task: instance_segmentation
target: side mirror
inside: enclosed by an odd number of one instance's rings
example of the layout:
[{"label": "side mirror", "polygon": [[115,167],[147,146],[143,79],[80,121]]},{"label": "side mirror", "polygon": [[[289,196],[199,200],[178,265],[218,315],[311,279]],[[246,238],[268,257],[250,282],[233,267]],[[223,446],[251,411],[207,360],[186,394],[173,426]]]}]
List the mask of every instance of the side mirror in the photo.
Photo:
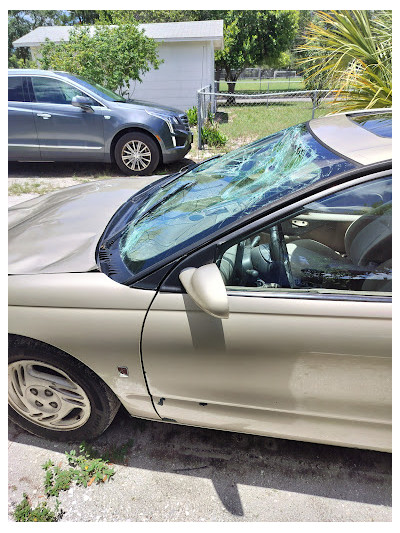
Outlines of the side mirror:
[{"label": "side mirror", "polygon": [[229,307],[227,294],[224,282],[220,272],[216,264],[208,264],[198,268],[189,268],[185,269],[180,273],[179,278],[187,293],[202,310],[211,315],[218,318],[229,318]]},{"label": "side mirror", "polygon": [[79,95],[72,97],[71,104],[76,107],[80,107],[83,111],[93,111],[92,106],[92,101],[90,98],[83,96]]}]

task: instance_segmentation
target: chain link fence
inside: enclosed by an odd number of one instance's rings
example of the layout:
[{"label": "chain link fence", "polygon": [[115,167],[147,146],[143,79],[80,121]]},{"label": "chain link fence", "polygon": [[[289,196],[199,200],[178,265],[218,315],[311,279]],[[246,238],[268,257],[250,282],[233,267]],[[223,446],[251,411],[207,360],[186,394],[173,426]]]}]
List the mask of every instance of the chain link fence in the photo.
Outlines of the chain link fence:
[{"label": "chain link fence", "polygon": [[[243,131],[252,136],[262,137],[269,134],[267,128],[264,135],[263,123],[273,122],[274,132],[297,123],[306,121],[329,112],[328,104],[332,101],[338,91],[332,90],[294,90],[277,92],[277,91],[270,92],[248,91],[240,93],[225,91],[216,91],[211,85],[199,89],[197,97],[198,131],[198,149],[202,150],[204,143],[202,132],[204,125],[212,121],[229,123],[234,126],[243,123]],[[240,127],[230,128],[235,134],[240,135]],[[230,130],[225,127],[225,132],[229,134]]]},{"label": "chain link fence", "polygon": [[[239,80],[253,78],[251,79],[260,78],[274,78],[282,76],[285,77],[292,77],[297,75],[297,71],[289,69],[278,70],[269,68],[255,67],[248,67],[241,71],[237,78]],[[227,74],[224,69],[220,69],[215,71],[215,79],[218,80],[226,79]],[[236,76],[236,71],[232,69],[231,73]]]}]

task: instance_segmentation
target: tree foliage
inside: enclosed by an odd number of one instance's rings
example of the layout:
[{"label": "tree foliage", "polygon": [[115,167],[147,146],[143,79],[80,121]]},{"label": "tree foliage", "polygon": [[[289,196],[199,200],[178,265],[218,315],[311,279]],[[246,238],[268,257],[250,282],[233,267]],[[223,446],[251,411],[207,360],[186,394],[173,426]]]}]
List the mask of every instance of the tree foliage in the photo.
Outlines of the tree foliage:
[{"label": "tree foliage", "polygon": [[157,69],[161,62],[158,56],[158,47],[155,41],[145,36],[143,30],[138,28],[138,24],[122,12],[113,12],[111,22],[108,14],[107,20],[102,13],[93,28],[86,26],[76,26],[71,29],[69,40],[56,43],[47,40],[41,47],[39,60],[43,69],[63,70],[84,77],[89,80],[125,95],[129,92],[129,80],[141,81],[141,75],[153,68]]},{"label": "tree foliage", "polygon": [[93,10],[70,10],[69,13],[69,18],[68,22],[71,24],[94,24],[99,18],[99,11]]},{"label": "tree foliage", "polygon": [[224,17],[224,49],[215,53],[216,67],[225,69],[228,81],[236,81],[241,72],[247,67],[266,63],[270,64],[277,60],[282,52],[288,50],[296,34],[298,19],[298,12],[291,10],[259,11],[227,11]]},{"label": "tree foliage", "polygon": [[[289,61],[287,53],[296,35],[299,20],[302,25],[309,15],[304,15],[294,10],[149,10],[103,10],[37,11],[11,11],[9,18],[9,51],[11,42],[40,25],[58,24],[63,25],[78,25],[78,29],[72,30],[69,43],[62,43],[58,45],[47,43],[43,46],[43,56],[42,65],[46,68],[60,68],[89,76],[93,80],[114,88],[126,82],[128,67],[127,62],[131,61],[132,72],[128,73],[134,79],[140,80],[140,75],[148,70],[150,65],[157,69],[159,62],[155,52],[138,28],[137,24],[148,23],[222,19],[224,23],[224,49],[215,51],[215,62],[217,70],[224,69],[232,91],[239,75],[246,67],[258,65],[279,66]],[[88,30],[83,26],[96,24],[96,31],[90,42]],[[29,48],[17,50],[20,57],[29,58]],[[112,24],[121,24],[122,30],[112,30],[103,28]],[[138,37],[137,45],[130,51],[135,36]],[[100,58],[95,49],[108,54],[104,57]],[[127,40],[127,45],[123,46],[123,35]]]},{"label": "tree foliage", "polygon": [[[224,50],[215,52],[215,62],[217,70],[225,69],[227,76],[227,80],[234,83],[245,67],[264,64],[275,65],[287,61],[287,56],[281,55],[288,50],[296,34],[300,12],[291,10],[260,11],[250,10],[150,10],[134,10],[121,12],[140,23],[176,22],[202,20],[224,20]],[[104,12],[106,17],[113,12]]]},{"label": "tree foliage", "polygon": [[22,68],[31,66],[31,58],[29,48],[26,47],[15,49],[11,43],[39,26],[47,26],[57,24],[64,24],[69,17],[64,12],[55,10],[10,10],[8,13],[8,62],[10,68]]},{"label": "tree foliage", "polygon": [[[128,11],[123,11],[124,14],[137,22],[141,24],[148,23],[155,23],[178,22],[196,20],[195,15],[198,11],[190,10],[132,10]],[[105,12],[105,15],[108,16],[108,12]]]},{"label": "tree foliage", "polygon": [[392,101],[392,11],[381,11],[369,12],[361,10],[344,11],[317,12],[317,19],[307,27],[303,44],[298,47],[300,55],[299,64],[304,70],[308,84],[315,86],[322,83],[325,87],[339,90],[333,106],[339,111],[369,108],[391,107]]}]

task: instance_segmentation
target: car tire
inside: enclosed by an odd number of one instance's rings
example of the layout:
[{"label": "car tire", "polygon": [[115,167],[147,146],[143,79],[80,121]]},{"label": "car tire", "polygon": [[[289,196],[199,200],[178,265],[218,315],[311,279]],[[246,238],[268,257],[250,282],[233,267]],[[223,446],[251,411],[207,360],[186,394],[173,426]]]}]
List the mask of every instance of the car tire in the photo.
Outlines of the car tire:
[{"label": "car tire", "polygon": [[62,351],[39,341],[11,335],[9,347],[9,416],[13,422],[32,434],[52,440],[78,442],[95,438],[102,434],[111,423],[119,409],[120,403],[118,399],[108,386],[91,370],[81,362]]},{"label": "car tire", "polygon": [[144,176],[152,173],[156,168],[160,160],[160,154],[158,146],[152,137],[144,133],[138,132],[130,132],[121,137],[116,144],[114,154],[116,162],[121,171],[128,175]]}]

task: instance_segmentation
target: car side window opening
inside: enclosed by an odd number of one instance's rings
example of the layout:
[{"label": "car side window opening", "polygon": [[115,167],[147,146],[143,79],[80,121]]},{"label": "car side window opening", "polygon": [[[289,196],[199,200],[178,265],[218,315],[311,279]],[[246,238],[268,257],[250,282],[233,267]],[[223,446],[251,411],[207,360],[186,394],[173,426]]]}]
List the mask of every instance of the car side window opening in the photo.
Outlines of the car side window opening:
[{"label": "car side window opening", "polygon": [[24,77],[18,76],[10,76],[8,79],[8,101],[23,102],[25,101],[23,87]]},{"label": "car side window opening", "polygon": [[32,78],[32,84],[35,101],[40,103],[59,104],[71,104],[72,100],[74,96],[83,96],[91,99],[91,105],[99,105],[98,103],[80,90],[69,84],[54,78],[34,76]]},{"label": "car side window opening", "polygon": [[259,291],[278,289],[337,291],[391,292],[392,254],[392,207],[391,176],[351,187],[306,205],[290,216],[260,230],[239,242],[235,242],[218,257],[217,262],[226,286],[234,290],[250,289]]}]

